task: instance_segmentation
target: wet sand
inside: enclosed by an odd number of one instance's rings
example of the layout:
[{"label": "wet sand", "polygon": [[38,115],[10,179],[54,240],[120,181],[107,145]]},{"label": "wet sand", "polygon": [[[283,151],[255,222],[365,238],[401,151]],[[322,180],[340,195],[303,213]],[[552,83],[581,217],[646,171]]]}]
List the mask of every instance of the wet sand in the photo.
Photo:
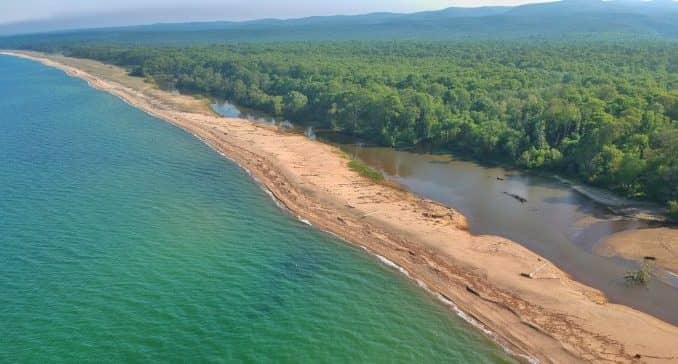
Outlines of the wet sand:
[{"label": "wet sand", "polygon": [[579,193],[596,202],[607,207],[611,211],[617,215],[624,216],[641,220],[663,222],[667,220],[666,216],[667,210],[666,208],[652,203],[635,201],[621,197],[603,189],[590,186],[581,185],[556,175],[556,179],[566,184]]},{"label": "wet sand", "polygon": [[615,234],[601,243],[596,249],[599,254],[609,256],[620,256],[629,259],[638,260],[642,260],[646,257],[653,257],[656,265],[665,269],[678,275],[678,229],[662,227],[663,228],[633,230],[622,232]]},{"label": "wet sand", "polygon": [[599,291],[577,282],[543,258],[512,241],[494,236],[474,236],[468,232],[465,218],[455,211],[440,204],[382,184],[377,184],[358,175],[347,167],[347,159],[337,148],[240,119],[215,117],[204,100],[161,91],[138,79],[126,76],[124,71],[92,61],[46,56],[33,53],[19,56],[32,58],[85,80],[94,87],[106,91],[151,114],[181,127],[245,168],[293,214],[395,263],[434,294],[456,304],[459,308],[491,330],[495,339],[517,353],[546,362],[678,362],[678,327],[625,306],[608,303]]}]

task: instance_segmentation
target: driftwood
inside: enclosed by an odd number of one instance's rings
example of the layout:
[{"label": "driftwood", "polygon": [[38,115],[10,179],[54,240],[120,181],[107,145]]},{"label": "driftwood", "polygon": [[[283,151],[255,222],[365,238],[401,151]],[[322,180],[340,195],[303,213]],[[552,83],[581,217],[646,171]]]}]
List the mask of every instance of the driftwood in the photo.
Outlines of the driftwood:
[{"label": "driftwood", "polygon": [[520,273],[520,275],[527,278],[534,279],[534,275],[535,275],[541,270],[545,267],[546,267],[548,263],[546,262],[544,263],[533,271],[529,273]]},{"label": "driftwood", "polygon": [[376,210],[365,214],[361,216],[361,219],[365,218],[372,215],[376,214],[380,212],[379,210]]}]

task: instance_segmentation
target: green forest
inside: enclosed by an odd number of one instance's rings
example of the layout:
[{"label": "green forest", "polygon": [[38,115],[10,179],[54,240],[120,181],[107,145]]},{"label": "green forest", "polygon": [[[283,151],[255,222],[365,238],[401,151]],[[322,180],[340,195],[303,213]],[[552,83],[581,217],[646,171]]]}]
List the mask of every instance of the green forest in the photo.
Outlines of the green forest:
[{"label": "green forest", "polygon": [[126,67],[134,75],[147,77],[163,87],[224,99],[298,122],[352,134],[385,146],[402,147],[426,143],[439,148],[462,152],[481,160],[497,161],[529,169],[555,171],[633,198],[654,200],[678,208],[678,171],[678,43],[667,41],[492,41],[477,42],[340,42],[256,44],[231,44],[184,47],[144,47],[82,44],[52,48],[68,55],[94,59]]}]

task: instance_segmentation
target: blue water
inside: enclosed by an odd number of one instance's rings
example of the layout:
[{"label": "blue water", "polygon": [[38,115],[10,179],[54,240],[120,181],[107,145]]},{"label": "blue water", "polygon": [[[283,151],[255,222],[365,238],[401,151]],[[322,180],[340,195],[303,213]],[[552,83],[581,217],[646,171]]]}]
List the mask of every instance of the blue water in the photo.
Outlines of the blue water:
[{"label": "blue water", "polygon": [[283,213],[243,171],[191,136],[57,70],[29,61],[0,55],[0,362],[369,362],[490,363],[511,361],[502,350],[413,284],[372,257],[302,223]]}]

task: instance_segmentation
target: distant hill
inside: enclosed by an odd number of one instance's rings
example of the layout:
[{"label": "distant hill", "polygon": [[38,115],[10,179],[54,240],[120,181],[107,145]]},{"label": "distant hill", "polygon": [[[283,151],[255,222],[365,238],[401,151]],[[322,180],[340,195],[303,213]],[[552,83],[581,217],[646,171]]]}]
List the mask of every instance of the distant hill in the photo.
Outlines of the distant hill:
[{"label": "distant hill", "polygon": [[549,38],[602,36],[651,37],[678,39],[678,2],[670,0],[641,1],[637,0],[565,0],[557,2],[508,7],[453,8],[408,14],[382,13],[348,16],[322,16],[287,20],[269,19],[240,22],[216,22],[161,24],[127,27],[67,31],[6,37],[0,39],[0,47],[18,47],[33,46],[40,43],[86,41],[125,43],[159,44],[215,43],[236,41],[365,40],[439,40],[488,38],[495,39],[536,37]]}]

